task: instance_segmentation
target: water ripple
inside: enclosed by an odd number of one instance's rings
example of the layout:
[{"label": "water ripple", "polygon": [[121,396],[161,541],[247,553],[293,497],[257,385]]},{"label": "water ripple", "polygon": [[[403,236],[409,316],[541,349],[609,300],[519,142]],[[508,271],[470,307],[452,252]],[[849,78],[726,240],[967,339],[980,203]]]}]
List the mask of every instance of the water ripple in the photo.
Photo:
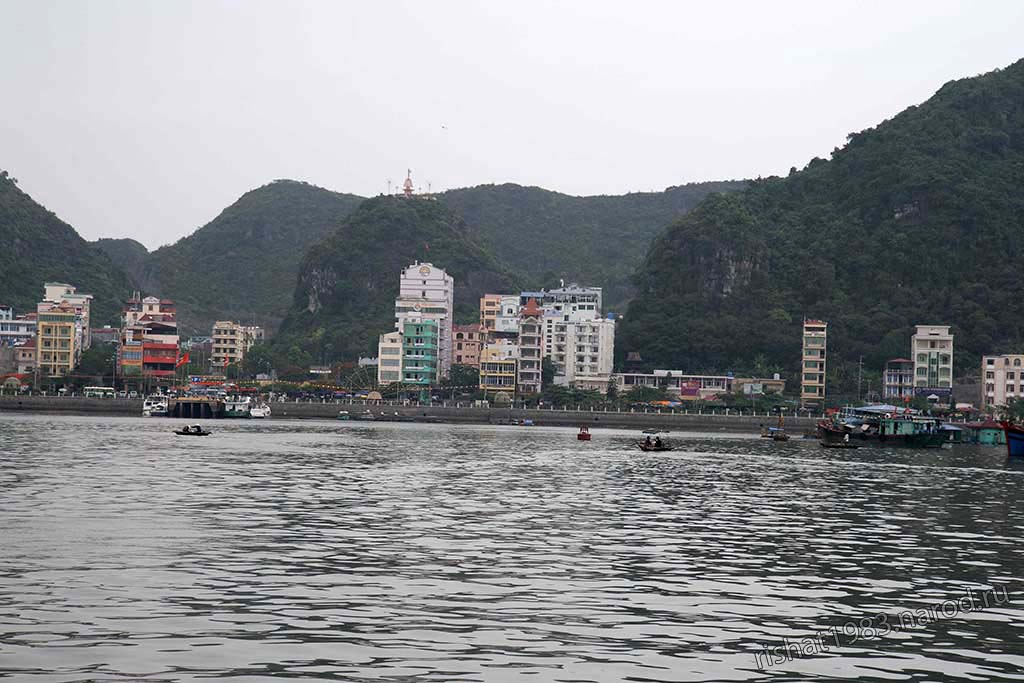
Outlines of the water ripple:
[{"label": "water ripple", "polygon": [[[595,429],[593,443],[580,443],[565,429],[273,421],[214,423],[215,435],[203,440],[176,439],[164,420],[0,415],[0,543],[0,677],[36,682],[241,680],[428,681],[575,681],[1024,680],[1023,598],[1012,590],[1024,582],[1023,470],[999,449],[963,446],[948,452],[868,449],[831,454],[803,440],[784,444],[720,434],[680,435],[681,449],[664,455],[635,452],[630,433]],[[874,638],[862,637],[764,668],[763,650],[885,614],[892,619],[994,586],[1009,586],[1011,600]]]}]

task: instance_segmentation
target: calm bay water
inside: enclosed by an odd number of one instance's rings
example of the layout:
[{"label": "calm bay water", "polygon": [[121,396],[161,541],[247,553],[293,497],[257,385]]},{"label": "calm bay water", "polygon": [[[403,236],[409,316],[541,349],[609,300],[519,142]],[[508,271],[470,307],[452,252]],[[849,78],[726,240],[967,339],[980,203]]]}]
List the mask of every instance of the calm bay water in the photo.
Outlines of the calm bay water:
[{"label": "calm bay water", "polygon": [[[1024,680],[1024,522],[1024,464],[1008,463],[1003,448],[965,447],[939,451],[823,451],[813,440],[784,443],[720,434],[678,434],[674,453],[644,454],[630,448],[632,433],[596,430],[592,443],[578,442],[568,429],[274,421],[214,422],[210,438],[175,437],[172,420],[5,415],[0,422],[0,676],[19,681],[195,681],[206,680],[471,681]],[[966,587],[1008,587],[1009,602],[966,610],[881,637],[856,629],[838,645],[766,667],[762,647],[814,637],[847,623],[898,624],[898,615],[962,598]]]}]

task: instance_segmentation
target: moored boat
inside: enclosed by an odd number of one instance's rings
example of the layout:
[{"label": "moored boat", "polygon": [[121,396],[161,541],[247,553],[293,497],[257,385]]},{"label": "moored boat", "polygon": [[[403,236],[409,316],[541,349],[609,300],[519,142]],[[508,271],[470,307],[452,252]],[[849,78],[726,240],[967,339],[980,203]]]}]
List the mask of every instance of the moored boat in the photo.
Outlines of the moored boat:
[{"label": "moored boat", "polygon": [[256,405],[250,406],[249,413],[250,418],[266,418],[271,416],[271,407],[266,403],[261,402]]},{"label": "moored boat", "polygon": [[577,435],[577,440],[584,441],[590,441],[592,437],[587,426],[581,426]]},{"label": "moored boat", "polygon": [[1000,423],[1004,431],[1008,455],[1013,457],[1024,456],[1024,427],[1006,421]]},{"label": "moored boat", "polygon": [[168,398],[160,395],[151,395],[144,399],[142,414],[145,417],[165,417],[169,415],[168,404]]},{"label": "moored boat", "polygon": [[854,443],[847,441],[821,441],[820,445],[825,448],[836,449],[855,449],[859,448],[859,444]]},{"label": "moored boat", "polygon": [[251,417],[251,399],[247,396],[234,396],[225,400],[224,405],[224,417],[229,418],[247,418]]}]

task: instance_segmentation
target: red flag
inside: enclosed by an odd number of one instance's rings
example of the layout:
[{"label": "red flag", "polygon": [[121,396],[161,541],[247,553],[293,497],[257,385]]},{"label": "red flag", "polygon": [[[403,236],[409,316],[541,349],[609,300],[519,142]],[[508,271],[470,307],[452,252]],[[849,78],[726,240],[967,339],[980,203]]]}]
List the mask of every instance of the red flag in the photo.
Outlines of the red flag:
[{"label": "red flag", "polygon": [[175,369],[185,364],[189,363],[189,352],[187,352],[176,362]]}]

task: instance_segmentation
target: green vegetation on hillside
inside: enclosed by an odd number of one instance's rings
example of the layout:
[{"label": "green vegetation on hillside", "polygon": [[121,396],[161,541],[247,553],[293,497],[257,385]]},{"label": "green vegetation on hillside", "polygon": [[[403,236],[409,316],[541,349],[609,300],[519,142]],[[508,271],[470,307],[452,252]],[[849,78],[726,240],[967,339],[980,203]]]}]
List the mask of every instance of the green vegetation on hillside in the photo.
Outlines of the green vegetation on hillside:
[{"label": "green vegetation on hillside", "polygon": [[141,279],[144,266],[150,252],[144,245],[133,239],[127,238],[102,238],[91,243],[93,247],[104,253],[129,276],[130,281],[136,282]]},{"label": "green vegetation on hillside", "polygon": [[398,295],[400,271],[416,261],[429,262],[446,270],[455,280],[456,323],[478,320],[479,297],[486,292],[518,291],[519,282],[476,242],[461,217],[440,202],[423,199],[380,197],[365,201],[326,239],[310,248],[300,267],[292,308],[273,343],[278,365],[300,366],[376,354],[377,335],[394,330],[394,299]]},{"label": "green vegetation on hillside", "polygon": [[459,211],[484,245],[534,286],[557,286],[559,277],[605,288],[605,308],[615,311],[628,300],[632,292],[630,277],[645,255],[653,237],[667,225],[712,193],[737,191],[747,186],[746,180],[687,184],[669,188],[662,192],[640,192],[617,196],[571,196],[535,187],[525,187],[513,184],[487,185],[448,191],[438,196],[440,200]]},{"label": "green vegetation on hillside", "polygon": [[299,263],[308,246],[321,239],[334,228],[363,200],[353,195],[340,194],[301,182],[280,180],[247,192],[208,224],[174,244],[156,249],[134,273],[137,284],[144,292],[171,299],[177,303],[183,332],[187,334],[209,334],[214,320],[229,319],[275,328],[287,311],[293,292]]},{"label": "green vegetation on hillside", "polygon": [[977,374],[980,354],[1024,350],[1024,303],[1020,259],[1024,246],[1024,60],[1003,70],[946,84],[930,99],[873,128],[850,136],[845,147],[834,151],[831,160],[816,159],[787,177],[757,180],[745,192],[712,196],[655,240],[636,276],[637,295],[620,330],[617,352],[640,351],[646,365],[695,371],[747,371],[758,365],[798,372],[803,317],[829,320],[830,374],[835,388],[856,383],[856,361],[863,355],[866,367],[878,369],[888,358],[907,356],[913,324],[951,324],[956,337],[956,375]]},{"label": "green vegetation on hillside", "polygon": [[124,298],[130,291],[130,284],[125,274],[104,253],[93,247],[71,227],[19,189],[7,172],[3,170],[0,174],[0,283],[0,303],[14,306],[16,314],[35,311],[36,303],[42,298],[44,281],[59,281],[77,286],[79,292],[93,294],[92,321],[94,326],[116,321]]}]

